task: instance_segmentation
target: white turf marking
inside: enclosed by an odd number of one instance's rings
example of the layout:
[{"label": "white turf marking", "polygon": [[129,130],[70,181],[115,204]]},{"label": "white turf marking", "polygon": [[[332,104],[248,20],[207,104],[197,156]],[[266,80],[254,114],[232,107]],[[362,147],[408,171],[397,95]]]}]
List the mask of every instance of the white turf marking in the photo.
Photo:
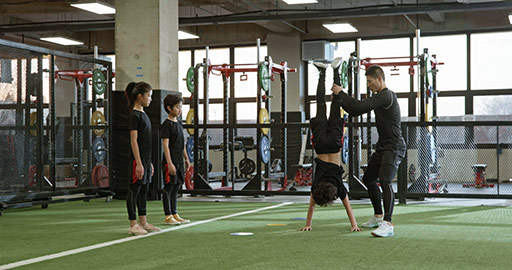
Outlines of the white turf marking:
[{"label": "white turf marking", "polygon": [[148,235],[128,237],[103,243],[93,245],[66,251],[25,260],[7,264],[0,266],[0,270],[9,269],[22,266],[44,261],[59,258],[66,256],[80,253],[113,245],[153,236],[167,232],[172,231],[178,230],[215,221],[258,212],[276,208],[292,204],[292,202],[285,202],[280,204],[261,208],[238,213],[228,215],[186,224],[164,229],[158,232],[148,234]]}]

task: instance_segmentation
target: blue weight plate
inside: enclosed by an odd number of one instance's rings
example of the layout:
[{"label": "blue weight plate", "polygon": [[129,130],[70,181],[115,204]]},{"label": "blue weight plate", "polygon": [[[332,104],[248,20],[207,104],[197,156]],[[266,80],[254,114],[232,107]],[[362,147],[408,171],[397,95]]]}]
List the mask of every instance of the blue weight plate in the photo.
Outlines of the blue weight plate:
[{"label": "blue weight plate", "polygon": [[267,137],[265,136],[264,135],[261,139],[260,144],[260,148],[261,158],[262,160],[265,164],[269,162],[270,158],[270,143]]}]

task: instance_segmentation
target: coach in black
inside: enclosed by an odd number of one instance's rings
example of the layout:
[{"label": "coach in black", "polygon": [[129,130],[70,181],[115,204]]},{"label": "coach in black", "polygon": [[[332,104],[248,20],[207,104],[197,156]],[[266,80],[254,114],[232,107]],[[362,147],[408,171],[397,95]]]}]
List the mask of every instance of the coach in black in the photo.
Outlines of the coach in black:
[{"label": "coach in black", "polygon": [[[374,215],[369,221],[362,224],[363,227],[379,227],[371,233],[373,236],[384,237],[394,236],[393,227],[391,221],[394,203],[394,192],[392,186],[392,181],[397,173],[398,167],[406,153],[406,145],[401,132],[401,114],[396,94],[387,88],[385,82],[385,76],[381,67],[375,65],[370,67],[366,71],[367,85],[373,93],[371,97],[365,100],[359,101],[344,93],[341,86],[334,84],[332,88],[335,97],[341,99],[341,106],[352,116],[357,116],[374,110],[379,138],[377,143],[376,150],[371,157],[363,178],[363,182],[367,186],[369,195],[374,209]],[[384,214],[382,211],[381,198],[381,193],[376,181],[379,180],[381,185],[383,197],[384,209]]]}]

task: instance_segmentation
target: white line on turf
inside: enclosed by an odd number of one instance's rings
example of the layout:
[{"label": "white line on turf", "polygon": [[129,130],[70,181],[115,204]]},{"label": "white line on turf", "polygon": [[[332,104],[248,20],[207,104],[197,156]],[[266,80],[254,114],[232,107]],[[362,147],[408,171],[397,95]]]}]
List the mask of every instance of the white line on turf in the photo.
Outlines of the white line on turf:
[{"label": "white line on turf", "polygon": [[164,233],[207,223],[239,216],[258,212],[276,208],[292,204],[292,202],[285,202],[280,204],[256,209],[228,215],[214,218],[206,220],[199,221],[164,229],[158,232],[148,234],[148,235],[128,237],[103,243],[93,245],[52,254],[29,259],[7,264],[0,266],[0,270],[9,269],[22,266],[44,261],[59,258],[66,256],[80,253],[113,245],[127,242]]}]

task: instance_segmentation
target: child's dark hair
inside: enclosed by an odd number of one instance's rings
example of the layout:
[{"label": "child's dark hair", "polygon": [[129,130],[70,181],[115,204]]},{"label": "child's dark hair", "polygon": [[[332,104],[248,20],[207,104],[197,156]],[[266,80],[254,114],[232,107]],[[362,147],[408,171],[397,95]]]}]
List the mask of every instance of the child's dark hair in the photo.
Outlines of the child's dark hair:
[{"label": "child's dark hair", "polygon": [[183,99],[180,94],[170,94],[166,96],[164,100],[164,108],[167,113],[171,113],[170,112],[168,108],[169,107],[172,109],[175,105],[181,102],[183,102]]},{"label": "child's dark hair", "polygon": [[317,205],[322,206],[326,206],[333,203],[332,202],[338,197],[337,189],[332,183],[326,182],[320,182],[315,188],[312,192],[312,195],[313,199]]},{"label": "child's dark hair", "polygon": [[133,108],[135,104],[134,104],[136,100],[138,95],[141,94],[143,95],[148,92],[152,90],[152,88],[148,83],[144,82],[130,82],[127,86],[125,90],[125,96],[127,100],[130,112]]}]

